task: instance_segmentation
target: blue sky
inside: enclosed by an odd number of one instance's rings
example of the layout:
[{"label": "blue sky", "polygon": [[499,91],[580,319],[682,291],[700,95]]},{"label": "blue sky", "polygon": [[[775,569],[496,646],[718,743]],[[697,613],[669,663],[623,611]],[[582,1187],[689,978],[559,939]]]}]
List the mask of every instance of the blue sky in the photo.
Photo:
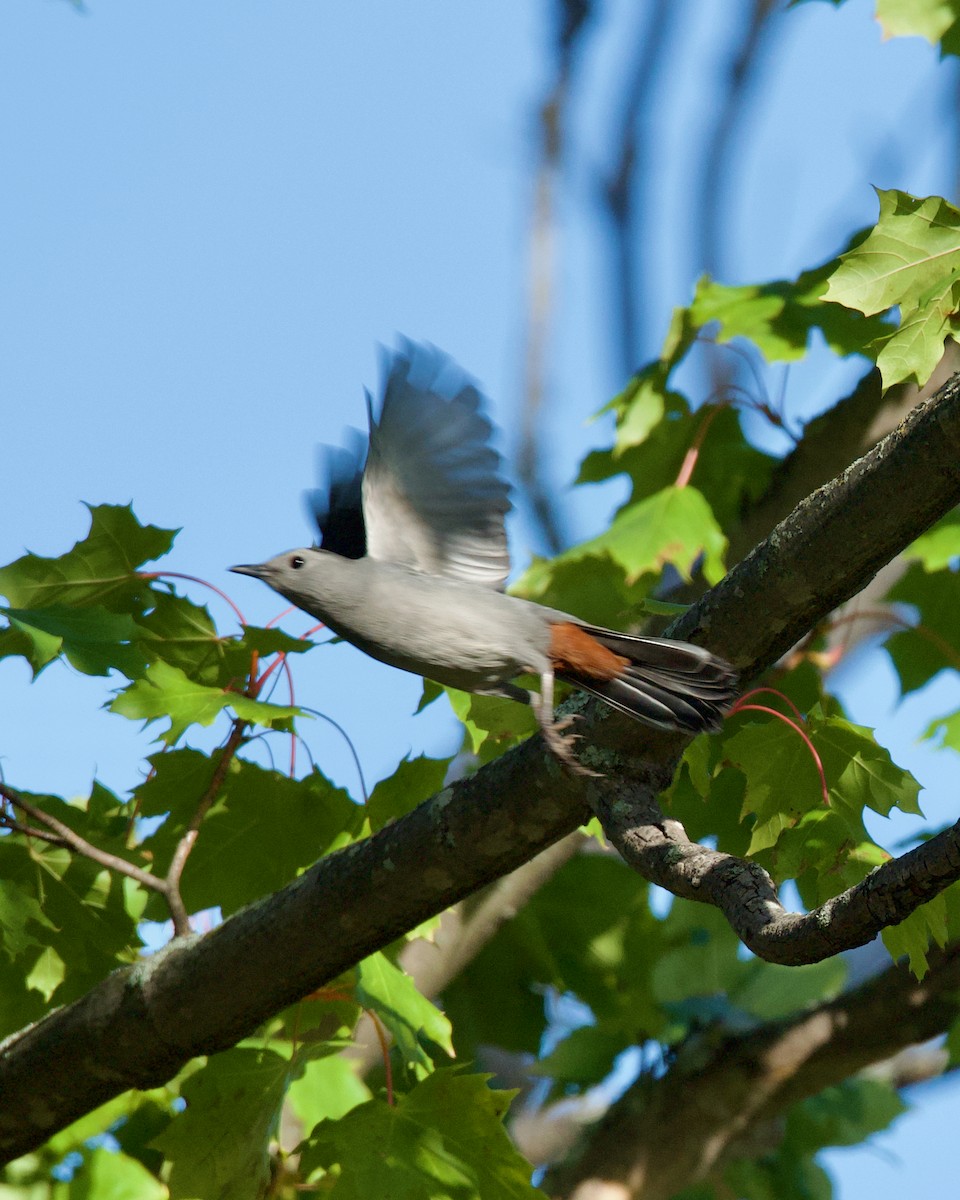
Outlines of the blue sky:
[{"label": "blue sky", "polygon": [[[485,384],[508,457],[516,443],[520,400],[534,117],[549,75],[547,3],[370,0],[362,4],[91,0],[82,15],[64,0],[7,0],[0,12],[0,392],[4,415],[5,518],[0,523],[0,563],[29,550],[56,555],[86,531],[84,501],[133,503],[141,520],[184,529],[166,565],[225,586],[251,620],[263,623],[281,607],[268,590],[225,569],[311,540],[300,497],[313,483],[315,445],[363,421],[362,387],[377,384],[377,346],[401,334],[439,344]],[[876,216],[872,185],[952,195],[956,176],[955,125],[943,118],[956,86],[952,67],[938,74],[934,49],[915,39],[882,43],[865,1],[840,8],[810,3],[793,11],[761,79],[762,102],[751,110],[725,211],[721,277],[728,283],[788,276],[831,255],[851,230]],[[568,492],[577,461],[610,430],[586,421],[621,384],[611,346],[607,267],[596,201],[616,80],[646,5],[607,0],[577,83],[572,145],[562,193],[558,311],[550,355],[549,472],[577,537],[597,532],[619,494],[617,486]],[[99,709],[107,687],[57,664],[30,688],[23,663],[0,661],[3,771],[21,787],[84,794],[94,773],[118,790],[128,785],[151,736]],[[684,0],[698,34],[653,121],[661,152],[648,215],[660,235],[652,252],[643,344],[654,353],[673,305],[687,301],[699,265],[683,252],[691,203],[688,156],[670,155],[670,146],[703,139],[706,121],[698,80],[711,81],[729,38],[727,6]],[[414,719],[420,684],[343,647],[319,651],[297,667],[298,696],[348,728],[371,780],[386,775],[406,752],[449,753],[458,739],[440,706]],[[842,1200],[945,1184],[957,1096],[942,1093],[872,1149],[832,1155]],[[840,680],[859,720],[873,724],[929,787],[924,803],[935,820],[947,820],[956,786],[913,741],[932,711],[929,700],[890,719],[895,692],[884,665]],[[858,368],[821,358],[789,372],[771,368],[766,381],[799,417],[829,402]],[[309,735],[314,755],[330,776],[353,786],[353,764],[335,734],[321,725]],[[513,521],[515,561],[522,566],[536,546],[523,516]]]}]

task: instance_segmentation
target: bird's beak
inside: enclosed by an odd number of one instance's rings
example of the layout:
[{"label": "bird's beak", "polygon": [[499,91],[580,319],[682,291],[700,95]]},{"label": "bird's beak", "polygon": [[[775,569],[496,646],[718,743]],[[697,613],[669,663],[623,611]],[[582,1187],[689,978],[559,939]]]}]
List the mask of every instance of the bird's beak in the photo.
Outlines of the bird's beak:
[{"label": "bird's beak", "polygon": [[266,564],[244,564],[242,565],[236,565],[229,568],[231,572],[242,574],[259,578],[264,578],[266,574]]}]

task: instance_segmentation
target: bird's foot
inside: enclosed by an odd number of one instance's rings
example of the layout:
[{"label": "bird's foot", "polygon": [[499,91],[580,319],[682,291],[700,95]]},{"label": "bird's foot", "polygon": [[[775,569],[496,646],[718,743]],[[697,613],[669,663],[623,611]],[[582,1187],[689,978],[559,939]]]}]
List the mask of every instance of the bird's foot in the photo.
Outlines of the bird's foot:
[{"label": "bird's foot", "polygon": [[582,735],[574,733],[563,733],[579,719],[574,713],[558,720],[545,722],[540,726],[544,740],[554,755],[571,774],[583,777],[600,777],[600,773],[594,771],[582,765],[574,754],[574,744],[581,739]]}]

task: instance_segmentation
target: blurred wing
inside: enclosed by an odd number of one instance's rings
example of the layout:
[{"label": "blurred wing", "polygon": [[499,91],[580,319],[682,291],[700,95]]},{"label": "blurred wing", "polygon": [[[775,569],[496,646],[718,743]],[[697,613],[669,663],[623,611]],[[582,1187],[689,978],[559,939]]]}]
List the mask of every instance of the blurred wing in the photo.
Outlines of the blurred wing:
[{"label": "blurred wing", "polygon": [[379,418],[374,417],[370,400],[370,446],[361,491],[369,556],[398,563],[422,572],[501,589],[510,570],[504,518],[510,507],[507,484],[499,475],[501,459],[489,443],[493,427],[483,414],[480,394],[451,360],[434,349],[407,344],[391,359]]},{"label": "blurred wing", "polygon": [[305,497],[308,509],[319,530],[319,547],[351,559],[362,558],[366,552],[366,539],[362,503],[362,479],[367,446],[362,434],[353,428],[347,431],[351,444],[347,449],[325,445],[318,447],[318,475],[320,487],[307,493]]}]

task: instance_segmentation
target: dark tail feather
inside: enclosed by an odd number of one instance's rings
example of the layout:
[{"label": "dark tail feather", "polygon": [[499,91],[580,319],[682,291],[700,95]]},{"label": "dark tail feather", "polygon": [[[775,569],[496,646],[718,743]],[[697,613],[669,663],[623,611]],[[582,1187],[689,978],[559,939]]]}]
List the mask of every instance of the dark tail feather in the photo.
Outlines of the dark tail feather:
[{"label": "dark tail feather", "polygon": [[605,680],[564,673],[559,677],[596,696],[625,714],[655,728],[688,732],[718,731],[738,689],[737,674],[729,664],[699,647],[683,642],[622,634],[583,624],[583,629],[615,653],[631,661],[615,679]]}]

